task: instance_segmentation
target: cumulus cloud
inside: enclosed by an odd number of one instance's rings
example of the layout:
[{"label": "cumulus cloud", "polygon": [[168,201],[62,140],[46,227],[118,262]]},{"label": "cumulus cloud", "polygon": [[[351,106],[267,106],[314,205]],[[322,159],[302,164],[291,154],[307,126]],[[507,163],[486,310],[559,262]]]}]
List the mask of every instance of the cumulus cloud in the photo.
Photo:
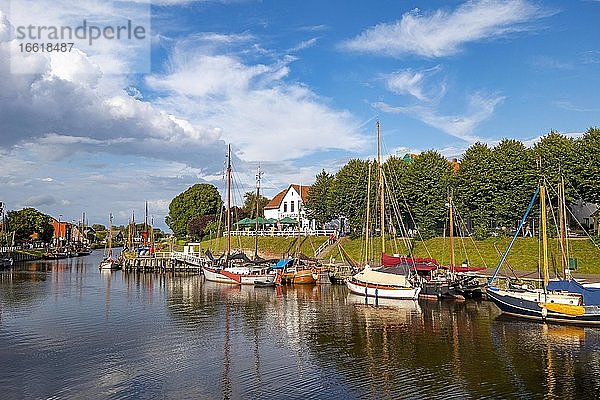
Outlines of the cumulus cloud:
[{"label": "cumulus cloud", "polygon": [[452,10],[440,10],[424,15],[418,8],[403,14],[400,20],[390,23],[382,23],[369,28],[354,38],[342,43],[341,48],[351,51],[364,52],[395,57],[410,54],[432,58],[452,55],[460,51],[465,44],[483,40],[493,39],[512,33],[530,29],[529,22],[551,15],[551,11],[545,10],[533,3],[526,0],[509,0],[505,1],[487,0],[471,0]]},{"label": "cumulus cloud", "polygon": [[171,60],[172,71],[162,76],[149,76],[146,81],[152,89],[163,94],[162,98],[154,102],[174,114],[183,115],[208,129],[218,130],[224,140],[234,143],[243,153],[245,159],[270,161],[294,159],[318,151],[330,149],[358,149],[363,143],[355,121],[348,112],[329,107],[326,100],[320,98],[303,84],[285,82],[293,58],[285,57],[270,64],[249,64],[232,54],[215,54],[197,50],[193,55],[189,50],[178,52],[176,49]]}]

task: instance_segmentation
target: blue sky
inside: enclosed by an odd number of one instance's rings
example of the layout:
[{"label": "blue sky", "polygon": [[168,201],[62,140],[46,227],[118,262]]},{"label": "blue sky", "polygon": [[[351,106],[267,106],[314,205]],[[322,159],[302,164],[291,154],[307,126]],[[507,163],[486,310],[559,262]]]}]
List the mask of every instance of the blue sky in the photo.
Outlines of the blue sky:
[{"label": "blue sky", "polygon": [[[253,185],[258,163],[264,172],[263,190],[270,197],[291,183],[310,184],[321,169],[334,173],[350,159],[371,157],[375,152],[375,118],[381,119],[384,150],[387,155],[435,149],[448,157],[459,156],[476,140],[493,145],[503,138],[515,138],[530,144],[552,129],[574,136],[599,123],[600,103],[596,92],[600,84],[600,2],[591,0],[549,1],[526,0],[434,1],[192,1],[176,0],[120,2],[85,0],[75,3],[67,1],[1,0],[0,7],[0,198],[10,210],[30,206],[73,221],[85,210],[92,222],[105,222],[112,211],[116,223],[126,223],[133,209],[140,216],[146,200],[158,226],[162,228],[170,199],[196,182],[209,182],[223,190],[222,171],[228,142],[234,149],[238,201]],[[133,62],[133,51],[121,42],[99,42],[91,47],[77,46],[71,54],[36,54],[15,66],[15,27],[25,23],[72,24],[83,19],[113,22],[126,17],[149,27],[146,71]]]}]

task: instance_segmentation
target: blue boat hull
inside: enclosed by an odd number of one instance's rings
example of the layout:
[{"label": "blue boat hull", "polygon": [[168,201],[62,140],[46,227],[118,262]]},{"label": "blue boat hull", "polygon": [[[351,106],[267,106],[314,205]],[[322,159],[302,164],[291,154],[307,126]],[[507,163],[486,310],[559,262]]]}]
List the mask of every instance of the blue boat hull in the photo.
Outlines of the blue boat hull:
[{"label": "blue boat hull", "polygon": [[563,314],[548,310],[544,308],[537,302],[519,298],[508,295],[502,295],[497,288],[491,287],[487,287],[486,292],[488,297],[503,313],[517,317],[525,318],[550,322],[591,325],[600,324],[600,307],[596,306],[584,306],[585,310],[584,314],[576,316]]}]

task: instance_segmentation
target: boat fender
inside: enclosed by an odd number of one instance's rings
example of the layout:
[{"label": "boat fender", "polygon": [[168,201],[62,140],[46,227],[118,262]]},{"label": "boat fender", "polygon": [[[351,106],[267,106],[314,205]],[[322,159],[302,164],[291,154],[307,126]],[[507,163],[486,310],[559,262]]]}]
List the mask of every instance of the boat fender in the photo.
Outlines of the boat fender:
[{"label": "boat fender", "polygon": [[543,319],[546,319],[548,312],[547,308],[544,306],[542,306],[541,314]]}]

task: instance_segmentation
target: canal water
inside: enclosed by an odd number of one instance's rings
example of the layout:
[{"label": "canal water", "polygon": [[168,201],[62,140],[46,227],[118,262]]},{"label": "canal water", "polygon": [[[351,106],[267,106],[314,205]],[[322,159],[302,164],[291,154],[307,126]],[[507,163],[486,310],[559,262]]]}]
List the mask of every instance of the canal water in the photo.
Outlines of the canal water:
[{"label": "canal water", "polygon": [[46,262],[30,262],[0,273],[0,399],[50,398],[55,399],[130,399],[438,399],[525,398],[588,399],[600,397],[600,328],[569,327],[516,320],[500,316],[493,303],[482,301],[382,301],[377,304],[366,304],[364,298],[348,294],[344,286],[321,285],[274,288],[242,287],[206,282],[201,275],[166,275],[98,271],[99,252],[86,257]]}]

